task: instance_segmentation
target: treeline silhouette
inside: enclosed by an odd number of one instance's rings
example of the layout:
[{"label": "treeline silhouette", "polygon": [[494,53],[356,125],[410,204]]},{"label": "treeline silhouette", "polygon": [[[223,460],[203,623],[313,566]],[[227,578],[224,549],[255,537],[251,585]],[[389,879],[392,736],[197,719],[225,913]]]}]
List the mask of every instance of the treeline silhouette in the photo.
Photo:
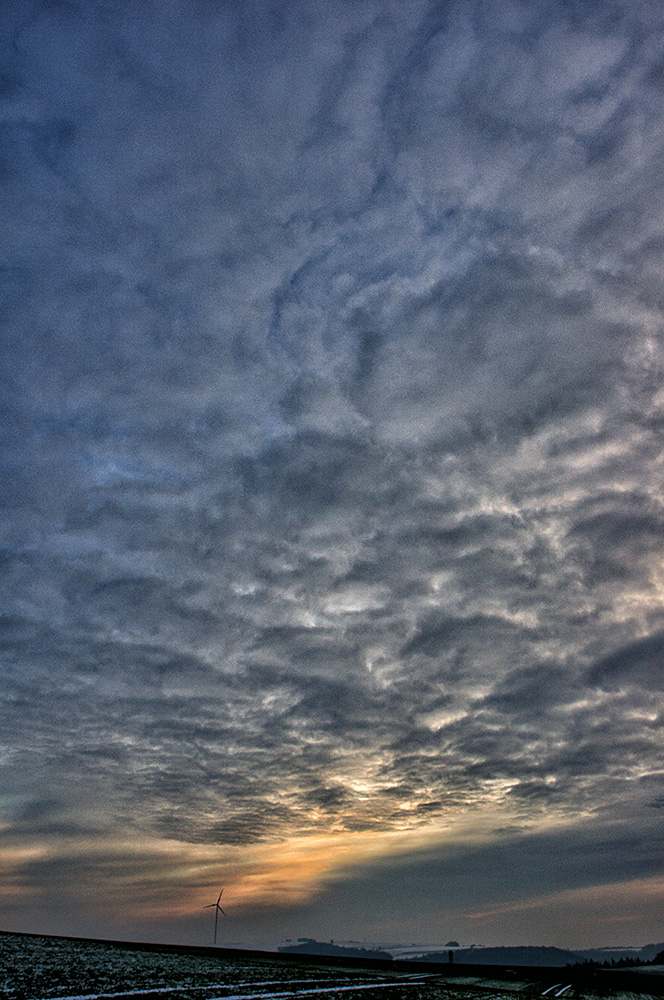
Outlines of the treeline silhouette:
[{"label": "treeline silhouette", "polygon": [[579,962],[571,962],[566,964],[568,968],[576,968],[580,967],[593,968],[622,968],[640,966],[664,965],[664,951],[660,951],[652,960],[645,960],[638,958],[629,958],[625,957],[618,959],[607,959],[603,961],[589,959],[585,959]]}]

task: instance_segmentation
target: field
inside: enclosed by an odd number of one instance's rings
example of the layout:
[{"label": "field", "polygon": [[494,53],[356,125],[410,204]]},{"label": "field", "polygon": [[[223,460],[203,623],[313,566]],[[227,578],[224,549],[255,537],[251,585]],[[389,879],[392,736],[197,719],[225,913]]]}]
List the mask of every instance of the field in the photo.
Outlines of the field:
[{"label": "field", "polygon": [[[153,950],[96,942],[0,933],[0,1000],[186,1000],[248,1000],[259,997],[270,998],[310,997],[314,1000],[391,1000],[442,1000],[482,998],[497,1000],[528,1000],[539,996],[574,998],[608,995],[576,990],[565,983],[565,970],[559,970],[560,983],[504,981],[468,976],[452,980],[436,972],[349,968],[313,962],[286,962],[282,958],[202,955],[175,952],[169,949]],[[610,995],[642,997],[647,994],[612,993]]]}]

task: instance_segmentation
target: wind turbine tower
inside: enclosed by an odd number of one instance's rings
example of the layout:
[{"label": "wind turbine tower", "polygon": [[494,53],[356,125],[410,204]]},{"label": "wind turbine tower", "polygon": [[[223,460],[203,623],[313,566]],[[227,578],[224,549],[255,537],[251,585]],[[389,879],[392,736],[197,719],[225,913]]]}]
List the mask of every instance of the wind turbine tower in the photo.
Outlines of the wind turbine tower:
[{"label": "wind turbine tower", "polygon": [[220,900],[223,893],[223,887],[217,899],[216,903],[206,905],[204,908],[215,908],[215,916],[214,933],[213,944],[216,945],[217,941],[218,918],[220,911],[225,916],[227,916],[220,905]]}]

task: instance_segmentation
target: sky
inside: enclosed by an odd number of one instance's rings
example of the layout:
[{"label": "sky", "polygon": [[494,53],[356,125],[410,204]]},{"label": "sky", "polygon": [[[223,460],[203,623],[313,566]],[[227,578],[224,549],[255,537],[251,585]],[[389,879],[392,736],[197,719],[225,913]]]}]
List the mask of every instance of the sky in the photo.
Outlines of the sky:
[{"label": "sky", "polygon": [[664,352],[664,6],[656,0],[70,0],[5,0],[0,14],[1,434],[0,929],[208,944],[213,901],[224,886],[219,943],[258,943],[300,936],[373,941],[590,946],[662,941],[664,774]]}]

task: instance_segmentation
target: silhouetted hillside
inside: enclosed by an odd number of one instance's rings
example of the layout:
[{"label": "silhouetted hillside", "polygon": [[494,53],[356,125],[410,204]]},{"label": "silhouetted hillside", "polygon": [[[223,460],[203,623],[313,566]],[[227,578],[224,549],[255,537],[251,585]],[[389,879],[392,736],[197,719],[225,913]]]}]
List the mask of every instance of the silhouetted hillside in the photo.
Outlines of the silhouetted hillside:
[{"label": "silhouetted hillside", "polygon": [[[460,964],[489,965],[510,965],[562,967],[582,959],[574,952],[553,947],[528,946],[512,947],[506,946],[455,950],[454,955],[454,962]],[[410,960],[447,963],[449,959],[448,951],[427,953]]]},{"label": "silhouetted hillside", "polygon": [[314,939],[301,940],[297,945],[280,946],[277,952],[291,954],[305,954],[369,959],[380,959],[391,960],[392,956],[387,952],[377,949],[367,949],[341,946],[330,943],[319,942]]}]

